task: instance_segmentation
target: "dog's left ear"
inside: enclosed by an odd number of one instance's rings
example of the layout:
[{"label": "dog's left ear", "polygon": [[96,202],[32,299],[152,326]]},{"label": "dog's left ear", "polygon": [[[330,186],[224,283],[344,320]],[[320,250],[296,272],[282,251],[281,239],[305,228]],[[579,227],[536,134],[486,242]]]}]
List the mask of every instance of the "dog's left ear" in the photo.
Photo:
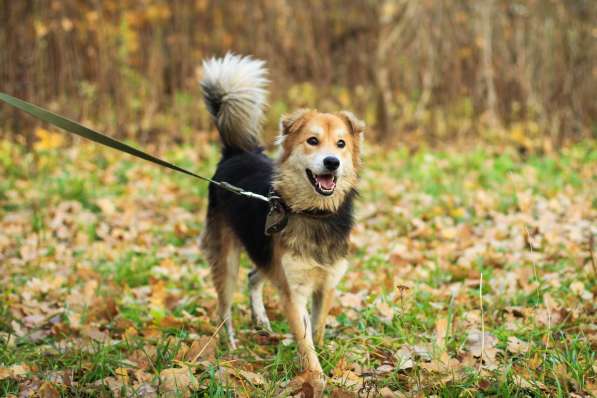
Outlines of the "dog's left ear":
[{"label": "dog's left ear", "polygon": [[339,117],[344,120],[349,127],[351,131],[351,133],[358,136],[364,133],[365,127],[365,123],[356,117],[352,112],[348,111],[342,111],[338,113]]}]

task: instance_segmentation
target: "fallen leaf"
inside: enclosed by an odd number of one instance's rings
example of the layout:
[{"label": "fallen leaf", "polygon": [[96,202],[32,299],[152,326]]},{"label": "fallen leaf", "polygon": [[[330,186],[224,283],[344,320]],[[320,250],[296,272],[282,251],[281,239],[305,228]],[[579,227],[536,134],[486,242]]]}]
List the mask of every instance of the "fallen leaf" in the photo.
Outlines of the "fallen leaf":
[{"label": "fallen leaf", "polygon": [[60,398],[61,394],[57,387],[51,383],[47,382],[44,382],[41,386],[38,393],[39,397],[40,398]]},{"label": "fallen leaf", "polygon": [[543,390],[546,390],[546,386],[542,383],[536,380],[534,380],[530,381],[523,377],[519,375],[516,374],[512,376],[512,377],[514,384],[519,387],[525,389],[534,389],[538,387],[539,388]]},{"label": "fallen leaf", "polygon": [[394,368],[392,365],[386,364],[382,364],[384,365],[380,365],[376,370],[376,374],[386,374],[391,372],[395,369]]},{"label": "fallen leaf", "polygon": [[332,390],[331,395],[332,398],[356,398],[358,397],[356,393],[340,388],[337,387]]},{"label": "fallen leaf", "polygon": [[109,334],[106,332],[100,331],[97,327],[89,326],[84,326],[81,330],[81,334],[84,336],[91,338],[93,340],[104,343],[109,341],[111,340]]},{"label": "fallen leaf", "polygon": [[422,363],[420,364],[421,368],[425,369],[431,372],[442,373],[448,373],[453,374],[455,369],[456,369],[460,366],[460,362],[457,359],[449,357],[448,353],[444,351],[439,358],[433,359],[429,362]]},{"label": "fallen leaf", "polygon": [[217,343],[217,339],[210,336],[202,336],[195,340],[194,340],[189,349],[185,355],[185,360],[191,363],[204,360],[211,361],[215,361],[215,356]]},{"label": "fallen leaf", "polygon": [[198,389],[199,385],[190,368],[185,367],[183,368],[170,368],[162,370],[159,375],[160,383],[160,393],[174,396],[178,393],[181,393],[186,397],[190,396],[191,391]]},{"label": "fallen leaf", "polygon": [[496,337],[486,331],[483,335],[480,330],[472,330],[468,332],[467,339],[467,348],[472,355],[476,357],[480,357],[483,355],[487,355],[487,352],[494,349],[498,341]]},{"label": "fallen leaf", "polygon": [[322,397],[325,386],[325,378],[317,372],[305,371],[298,375],[290,381],[286,389],[287,392],[294,396],[304,398],[315,398]]},{"label": "fallen leaf", "polygon": [[414,362],[412,356],[414,351],[408,346],[404,345],[399,348],[394,354],[394,355],[397,360],[397,369],[402,370],[410,369],[414,366]]},{"label": "fallen leaf", "polygon": [[11,378],[13,374],[11,369],[2,367],[1,369],[0,367],[0,380]]},{"label": "fallen leaf", "polygon": [[496,337],[486,331],[483,335],[479,330],[471,330],[467,336],[467,344],[466,346],[468,350],[474,357],[482,359],[485,368],[492,370],[497,369],[497,350],[496,346],[498,341]]},{"label": "fallen leaf", "polygon": [[362,309],[363,305],[363,298],[362,294],[350,293],[345,293],[341,295],[340,300],[341,305],[345,307],[349,307],[353,309],[358,310]]},{"label": "fallen leaf", "polygon": [[0,368],[0,380],[11,378],[18,378],[26,375],[32,371],[31,367],[27,365],[21,364],[15,364],[8,368]]},{"label": "fallen leaf", "polygon": [[520,354],[527,353],[529,350],[529,344],[526,342],[521,340],[514,336],[509,336],[508,339],[507,350],[512,353],[516,354]]},{"label": "fallen leaf", "polygon": [[260,386],[265,384],[266,382],[264,377],[260,374],[253,372],[241,369],[240,369],[236,371],[238,372],[238,374],[248,381],[250,383],[256,386]]},{"label": "fallen leaf", "polygon": [[448,330],[448,318],[438,318],[435,325],[435,329],[436,345],[439,350],[445,350],[445,340],[447,336]]},{"label": "fallen leaf", "polygon": [[396,393],[397,392],[392,391],[389,387],[385,386],[379,390],[379,396],[383,398],[396,398],[400,396]]},{"label": "fallen leaf", "polygon": [[128,373],[129,369],[125,368],[116,368],[114,372],[118,381],[124,385],[128,385],[129,383],[129,377]]},{"label": "fallen leaf", "polygon": [[384,322],[389,323],[391,322],[394,316],[394,309],[384,301],[382,301],[378,303],[376,307],[381,316],[381,320]]}]

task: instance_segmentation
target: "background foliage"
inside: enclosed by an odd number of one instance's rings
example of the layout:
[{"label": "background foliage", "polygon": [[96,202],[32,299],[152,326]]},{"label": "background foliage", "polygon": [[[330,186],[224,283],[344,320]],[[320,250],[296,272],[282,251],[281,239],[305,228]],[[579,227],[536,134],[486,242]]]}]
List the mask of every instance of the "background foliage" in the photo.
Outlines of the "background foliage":
[{"label": "background foliage", "polygon": [[[595,134],[597,34],[594,23],[597,18],[597,3],[589,0],[550,1],[494,0],[472,1],[309,0],[301,1],[265,0],[250,1],[184,0],[166,1],[0,0],[0,90],[94,124],[112,133],[146,141],[160,137],[186,140],[199,130],[212,128],[200,102],[197,80],[202,59],[231,50],[266,59],[271,70],[272,92],[268,134],[273,134],[279,114],[301,105],[326,109],[350,108],[364,117],[380,140],[395,141],[405,136],[436,141],[476,138],[509,139],[525,146],[547,146]],[[4,133],[20,131],[32,121],[19,113],[2,106],[0,118]]]}]

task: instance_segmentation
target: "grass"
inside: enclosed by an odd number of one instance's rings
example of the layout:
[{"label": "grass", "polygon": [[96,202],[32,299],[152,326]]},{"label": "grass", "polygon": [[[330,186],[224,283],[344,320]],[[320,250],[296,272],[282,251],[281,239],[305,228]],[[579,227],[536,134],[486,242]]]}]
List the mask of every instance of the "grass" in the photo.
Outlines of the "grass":
[{"label": "grass", "polygon": [[[522,157],[513,151],[480,147],[469,151],[424,149],[412,154],[403,149],[386,151],[371,147],[366,155],[350,270],[341,283],[324,346],[318,350],[322,365],[329,378],[327,393],[379,391],[447,397],[468,396],[538,397],[596,393],[595,323],[597,284],[588,246],[596,217],[597,149],[595,142],[584,142],[550,155]],[[0,259],[2,266],[0,301],[0,370],[26,364],[28,372],[0,378],[0,395],[8,396],[49,383],[62,396],[118,395],[119,388],[133,396],[143,394],[144,387],[163,392],[164,384],[159,381],[165,370],[182,366],[193,342],[212,335],[217,326],[215,296],[206,265],[197,247],[207,196],[206,184],[91,145],[78,143],[71,148],[42,148],[30,153],[20,146],[0,141]],[[247,294],[239,294],[233,316],[242,347],[231,352],[223,339],[203,363],[191,367],[198,384],[191,393],[185,384],[172,396],[276,396],[299,371],[294,342],[287,339],[288,328],[271,288],[266,286],[267,303],[275,334],[269,338],[259,337],[251,327]],[[216,146],[170,148],[162,156],[207,175],[219,159]],[[468,332],[479,329],[482,320],[490,342],[484,363],[476,356]],[[243,258],[240,292],[245,293],[249,261]],[[514,336],[529,346],[517,351],[509,342]],[[239,370],[263,376],[262,382],[236,374]],[[483,312],[479,306],[479,277],[483,274]],[[409,352],[410,366],[404,366],[403,352]]]}]

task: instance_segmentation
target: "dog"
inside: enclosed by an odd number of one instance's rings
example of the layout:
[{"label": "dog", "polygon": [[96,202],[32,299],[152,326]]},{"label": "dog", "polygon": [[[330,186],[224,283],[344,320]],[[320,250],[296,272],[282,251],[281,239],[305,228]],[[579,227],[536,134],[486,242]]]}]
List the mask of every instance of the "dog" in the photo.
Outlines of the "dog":
[{"label": "dog", "polygon": [[[326,319],[334,298],[336,286],[348,268],[349,235],[354,223],[353,212],[365,125],[350,112],[322,113],[315,110],[301,109],[282,117],[276,144],[279,152],[275,160],[268,158],[261,146],[260,133],[266,105],[268,79],[264,61],[228,53],[222,58],[203,61],[203,77],[200,84],[207,108],[219,132],[222,146],[222,155],[212,180],[227,182],[241,188],[265,196],[277,195],[288,213],[287,225],[279,232],[270,236],[263,233],[269,208],[265,202],[237,195],[213,184],[209,185],[209,201],[201,247],[210,268],[218,299],[218,313],[225,327],[230,345],[234,350],[237,345],[231,317],[232,296],[237,286],[240,252],[245,249],[255,267],[250,271],[248,280],[253,323],[257,328],[272,331],[263,300],[263,284],[268,279],[280,293],[282,306],[298,348],[300,363],[304,371],[324,375],[314,346],[323,342]],[[308,301],[312,299],[312,312],[309,318]]]}]

